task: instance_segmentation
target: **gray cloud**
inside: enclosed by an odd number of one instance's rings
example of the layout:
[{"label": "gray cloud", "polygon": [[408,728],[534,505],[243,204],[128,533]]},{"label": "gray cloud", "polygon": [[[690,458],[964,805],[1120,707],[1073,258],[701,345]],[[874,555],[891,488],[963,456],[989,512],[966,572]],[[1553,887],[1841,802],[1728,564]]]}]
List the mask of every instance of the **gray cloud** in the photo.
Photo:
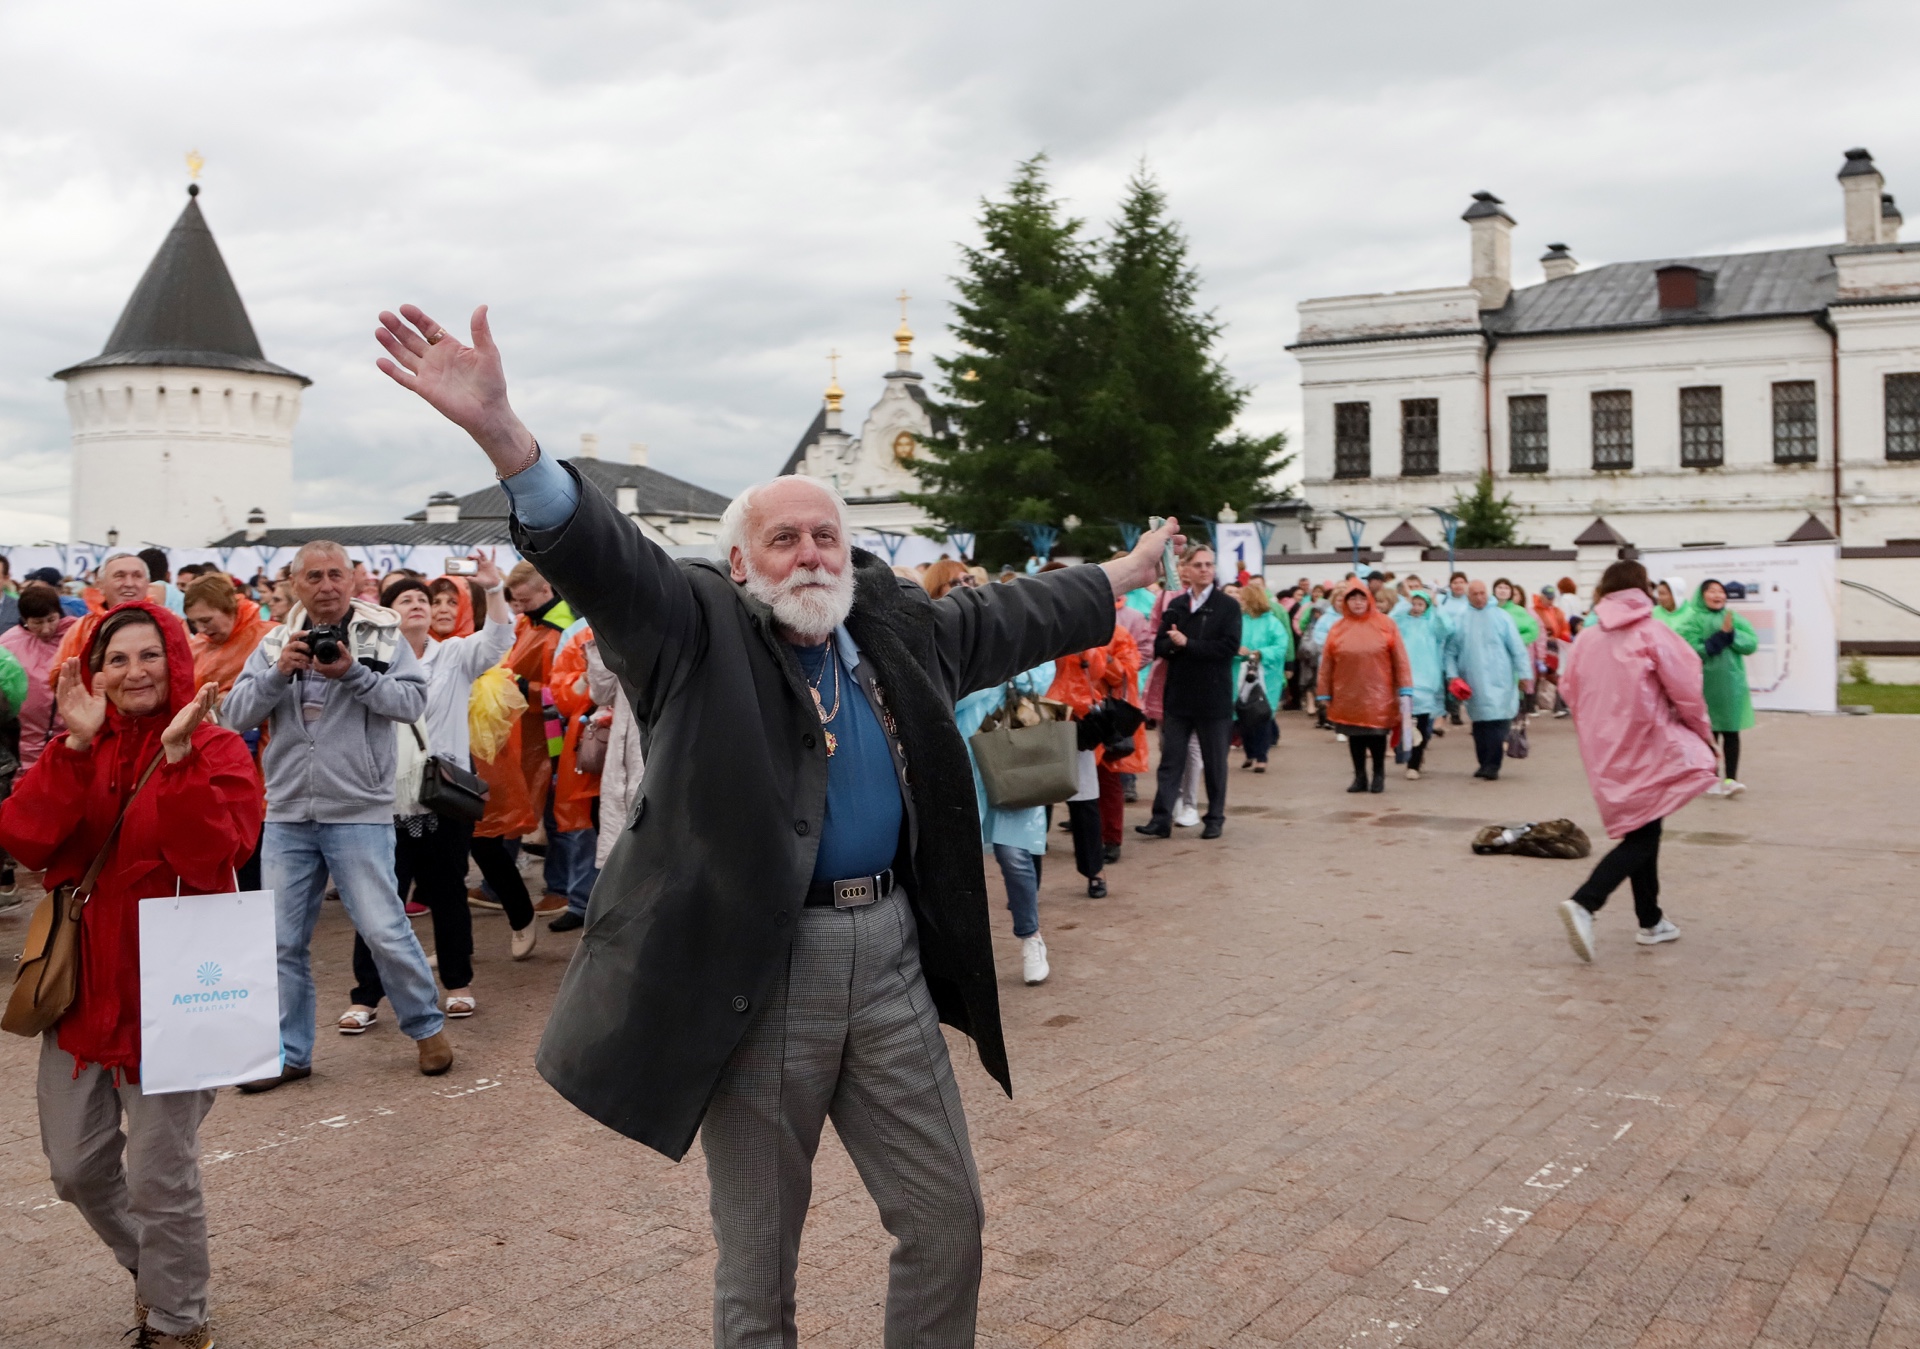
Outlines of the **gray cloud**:
[{"label": "gray cloud", "polygon": [[898,4],[329,4],[293,11],[233,3],[73,6],[19,0],[0,11],[0,45],[13,59],[0,98],[0,484],[0,541],[57,533],[66,494],[66,415],[49,372],[95,351],[182,201],[181,153],[196,145],[208,158],[203,201],[270,357],[315,378],[296,440],[299,515],[314,522],[398,518],[438,487],[470,488],[486,471],[469,445],[373,370],[372,315],[407,298],[451,322],[489,301],[524,416],[556,448],[593,429],[609,450],[645,439],[658,466],[725,491],[774,470],[814,411],[832,346],[856,405],[878,391],[900,286],[912,291],[921,351],[941,348],[956,245],[1016,160],[1044,147],[1073,210],[1100,224],[1134,163],[1149,160],[1189,228],[1235,375],[1257,388],[1244,422],[1257,430],[1294,425],[1293,306],[1302,297],[1464,280],[1466,194],[1487,186],[1509,201],[1522,280],[1547,241],[1565,239],[1585,262],[1838,238],[1840,149],[1863,142],[1920,206],[1920,150],[1906,66],[1920,15],[1892,4],[1704,6],[1137,4],[910,6]]}]

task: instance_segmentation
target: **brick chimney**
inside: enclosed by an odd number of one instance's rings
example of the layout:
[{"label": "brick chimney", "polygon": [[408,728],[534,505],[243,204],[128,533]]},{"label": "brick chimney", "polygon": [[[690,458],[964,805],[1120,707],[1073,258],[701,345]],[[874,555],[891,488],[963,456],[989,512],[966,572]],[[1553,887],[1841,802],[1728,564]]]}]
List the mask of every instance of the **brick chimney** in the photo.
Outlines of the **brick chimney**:
[{"label": "brick chimney", "polygon": [[1851,245],[1868,245],[1884,242],[1882,216],[1884,179],[1875,166],[1869,152],[1864,147],[1846,150],[1846,161],[1838,175],[1843,191],[1845,231],[1846,242]]},{"label": "brick chimney", "polygon": [[582,432],[580,439],[580,454],[583,458],[595,460],[599,460],[599,438],[596,432]]},{"label": "brick chimney", "polygon": [[1882,192],[1881,197],[1880,222],[1881,226],[1881,241],[1889,243],[1898,242],[1899,232],[1903,222],[1903,218],[1896,204],[1893,194]]},{"label": "brick chimney", "polygon": [[1495,310],[1503,306],[1511,292],[1511,232],[1516,222],[1504,209],[1501,199],[1486,190],[1473,193],[1474,202],[1461,218],[1471,226],[1471,285],[1479,294],[1479,307],[1483,310]]},{"label": "brick chimney", "polygon": [[648,446],[642,442],[629,442],[629,457],[631,466],[648,466]]},{"label": "brick chimney", "polygon": [[1550,243],[1546,254],[1541,257],[1540,261],[1546,281],[1554,281],[1573,274],[1578,270],[1578,263],[1565,243]]},{"label": "brick chimney", "polygon": [[458,498],[450,492],[443,490],[434,493],[429,497],[425,510],[425,522],[429,524],[449,524],[458,523],[460,519],[460,508]]}]

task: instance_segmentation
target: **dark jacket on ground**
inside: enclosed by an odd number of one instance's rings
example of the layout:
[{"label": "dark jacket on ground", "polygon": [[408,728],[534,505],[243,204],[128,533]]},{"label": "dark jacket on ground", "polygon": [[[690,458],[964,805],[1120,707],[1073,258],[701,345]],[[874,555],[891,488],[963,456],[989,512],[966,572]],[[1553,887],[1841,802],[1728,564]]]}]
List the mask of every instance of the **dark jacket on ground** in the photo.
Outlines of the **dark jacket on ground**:
[{"label": "dark jacket on ground", "polygon": [[[1242,609],[1216,585],[1196,615],[1193,611],[1191,591],[1183,591],[1166,605],[1155,643],[1155,658],[1168,663],[1162,703],[1165,713],[1197,720],[1230,719],[1233,715],[1233,691],[1230,667],[1240,648]],[[1188,637],[1186,647],[1176,646],[1168,635],[1176,626]]]},{"label": "dark jacket on ground", "polygon": [[[817,710],[791,647],[776,631],[769,612],[711,560],[672,561],[589,484],[581,482],[579,508],[568,524],[549,532],[513,528],[518,548],[593,627],[604,660],[621,681],[641,729],[646,769],[629,821],[603,820],[602,828],[623,829],[593,892],[581,943],[563,981],[537,1056],[538,1071],[570,1102],[608,1126],[678,1160],[692,1143],[717,1079],[787,955],[812,872],[825,810],[827,756]],[[912,844],[903,847],[904,882],[917,921],[926,983],[941,1019],[973,1037],[983,1065],[1009,1091],[972,773],[951,713],[956,699],[1060,655],[1104,642],[1113,630],[1113,595],[1104,571],[1086,566],[933,599],[871,555],[855,549],[856,595],[847,625],[883,694],[905,757]]]}]

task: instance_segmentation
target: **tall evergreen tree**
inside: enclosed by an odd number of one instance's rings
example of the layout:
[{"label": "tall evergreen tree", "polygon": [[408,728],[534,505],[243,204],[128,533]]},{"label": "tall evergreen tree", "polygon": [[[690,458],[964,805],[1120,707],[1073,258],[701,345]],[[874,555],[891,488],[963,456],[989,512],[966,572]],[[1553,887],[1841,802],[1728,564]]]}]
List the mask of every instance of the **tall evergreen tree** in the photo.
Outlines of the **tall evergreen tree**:
[{"label": "tall evergreen tree", "polygon": [[1088,315],[1094,374],[1066,463],[1074,509],[1086,522],[1073,541],[1078,551],[1093,553],[1116,542],[1111,520],[1143,521],[1148,512],[1177,515],[1197,526],[1216,517],[1224,504],[1241,511],[1268,494],[1264,482],[1287,463],[1284,434],[1257,437],[1227,432],[1251,391],[1234,383],[1213,348],[1224,325],[1198,305],[1199,273],[1189,264],[1187,239],[1167,211],[1166,197],[1144,166],[1131,177],[1120,212],[1102,248]]},{"label": "tall evergreen tree", "polygon": [[1044,176],[1046,158],[1043,153],[1019,165],[1003,201],[982,201],[981,247],[963,247],[964,274],[954,279],[960,294],[952,330],[963,351],[954,358],[938,358],[949,434],[934,439],[915,467],[926,490],[908,497],[946,525],[976,533],[976,555],[988,563],[1024,557],[1030,550],[1012,522],[1056,523],[1071,510],[1063,452],[1084,401],[1089,368],[1085,300],[1092,277],[1092,248],[1081,236],[1083,221],[1064,215]]}]

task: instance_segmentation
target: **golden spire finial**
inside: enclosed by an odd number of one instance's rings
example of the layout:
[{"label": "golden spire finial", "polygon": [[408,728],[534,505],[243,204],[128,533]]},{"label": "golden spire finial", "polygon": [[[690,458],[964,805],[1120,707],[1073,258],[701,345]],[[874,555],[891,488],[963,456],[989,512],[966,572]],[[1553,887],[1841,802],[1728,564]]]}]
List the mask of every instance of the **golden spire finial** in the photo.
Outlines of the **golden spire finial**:
[{"label": "golden spire finial", "polygon": [[901,308],[901,322],[894,335],[897,351],[902,354],[910,353],[914,335],[907,322],[907,303],[912,297],[903,289],[896,298]]},{"label": "golden spire finial", "polygon": [[830,382],[823,394],[829,411],[840,412],[844,393],[837,383],[837,365],[838,357],[837,348],[829,352],[830,370]]},{"label": "golden spire finial", "polygon": [[197,148],[189,151],[185,157],[191,180],[197,181],[205,162]]}]

